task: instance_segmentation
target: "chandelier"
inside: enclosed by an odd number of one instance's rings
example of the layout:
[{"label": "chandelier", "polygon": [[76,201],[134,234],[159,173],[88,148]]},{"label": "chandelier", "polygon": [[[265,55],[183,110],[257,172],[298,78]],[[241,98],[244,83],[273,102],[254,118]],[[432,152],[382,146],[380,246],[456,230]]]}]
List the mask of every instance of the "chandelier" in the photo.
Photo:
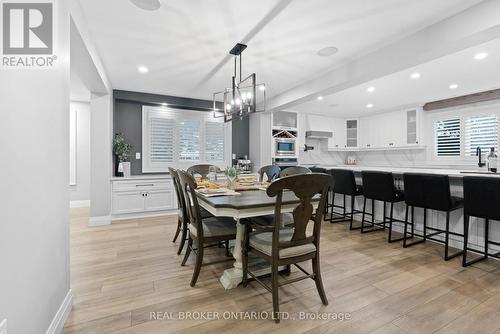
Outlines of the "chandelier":
[{"label": "chandelier", "polygon": [[[231,87],[219,92],[213,93],[213,112],[215,118],[224,117],[224,122],[229,122],[235,119],[241,119],[248,116],[253,113],[258,112],[265,111],[265,101],[266,99],[265,84],[257,84],[256,79],[256,74],[254,73],[242,79],[242,53],[248,46],[238,43],[231,49],[229,53],[234,56],[234,70],[231,82]],[[238,70],[239,63],[239,72]]]}]

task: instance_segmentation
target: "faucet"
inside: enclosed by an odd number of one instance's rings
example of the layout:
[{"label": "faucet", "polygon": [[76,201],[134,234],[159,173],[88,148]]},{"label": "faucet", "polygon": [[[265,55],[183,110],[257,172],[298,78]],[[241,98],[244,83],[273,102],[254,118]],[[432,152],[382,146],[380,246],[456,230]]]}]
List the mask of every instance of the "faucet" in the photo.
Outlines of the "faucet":
[{"label": "faucet", "polygon": [[481,161],[482,154],[481,147],[478,146],[476,149],[476,156],[480,157],[479,158],[478,161],[478,166],[481,167],[485,166],[485,163]]}]

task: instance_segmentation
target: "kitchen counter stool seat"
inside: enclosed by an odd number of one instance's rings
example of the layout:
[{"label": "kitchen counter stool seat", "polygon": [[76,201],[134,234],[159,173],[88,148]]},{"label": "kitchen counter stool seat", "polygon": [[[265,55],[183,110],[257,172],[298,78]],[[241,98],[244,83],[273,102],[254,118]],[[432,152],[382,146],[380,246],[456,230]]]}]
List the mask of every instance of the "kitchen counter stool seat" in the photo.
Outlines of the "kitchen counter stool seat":
[{"label": "kitchen counter stool seat", "polygon": [[[404,193],[396,188],[394,184],[393,174],[389,172],[362,171],[364,201],[363,206],[363,210],[361,226],[361,233],[367,233],[381,230],[385,230],[388,224],[389,229],[388,242],[390,243],[403,240],[403,237],[395,239],[392,238],[392,228],[394,222],[404,223],[404,221],[393,218],[394,207],[394,203],[400,202],[404,200]],[[383,222],[375,222],[375,201],[381,201],[384,203],[383,210]],[[371,221],[365,221],[366,209],[366,203],[367,199],[371,199],[371,205],[372,209],[371,216]],[[388,218],[386,214],[386,204],[390,202],[390,213]],[[369,223],[368,227],[365,223]]]},{"label": "kitchen counter stool seat", "polygon": [[[449,243],[450,235],[459,237],[463,237],[462,234],[450,231],[450,212],[463,208],[464,203],[463,199],[455,196],[451,196],[449,178],[447,175],[442,175],[415,173],[403,173],[406,207],[405,220],[405,225],[403,247],[407,247],[430,240],[443,243],[442,240],[434,238],[434,236],[445,233],[444,246],[445,244],[444,259],[447,261],[462,254],[461,250],[451,255],[449,253]],[[446,212],[446,222],[445,229],[436,228],[427,226],[427,210],[441,211]],[[424,208],[423,234],[419,234],[415,233],[414,208]],[[411,228],[410,238],[419,237],[422,239],[408,243],[408,235],[407,228],[409,224]],[[409,220],[409,210],[411,207],[411,223]],[[426,232],[430,229],[431,233]]]},{"label": "kitchen counter stool seat", "polygon": [[[490,253],[489,245],[500,246],[500,242],[490,241],[490,232],[489,230],[490,220],[500,221],[500,178],[493,178],[470,176],[463,178],[464,196],[464,240],[462,265],[465,267],[482,260],[492,257],[500,259],[500,252]],[[484,219],[484,250],[479,250],[468,246],[469,233],[470,217],[475,217]],[[481,254],[483,255],[468,262],[467,261],[468,251]]]},{"label": "kitchen counter stool seat", "polygon": [[[338,169],[333,169],[329,171],[333,177],[335,184],[333,188],[331,202],[326,207],[331,208],[329,221],[332,223],[350,221],[350,230],[360,229],[362,226],[354,227],[353,225],[354,215],[363,213],[363,212],[355,209],[354,205],[356,196],[360,196],[363,195],[363,187],[356,184],[354,172],[350,170]],[[335,204],[335,194],[339,194],[343,195],[343,201],[342,205]],[[339,208],[343,210],[343,212],[340,217],[335,218],[333,217],[335,208]],[[351,203],[350,212],[346,212],[346,196],[350,196]]]}]

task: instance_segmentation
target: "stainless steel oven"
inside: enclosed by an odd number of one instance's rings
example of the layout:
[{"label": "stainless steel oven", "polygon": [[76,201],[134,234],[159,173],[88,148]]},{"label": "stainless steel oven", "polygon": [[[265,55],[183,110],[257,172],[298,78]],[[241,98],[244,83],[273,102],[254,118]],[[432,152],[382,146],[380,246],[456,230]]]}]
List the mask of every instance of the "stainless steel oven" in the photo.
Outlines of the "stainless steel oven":
[{"label": "stainless steel oven", "polygon": [[296,139],[288,138],[275,138],[275,156],[286,156],[284,157],[296,156]]}]

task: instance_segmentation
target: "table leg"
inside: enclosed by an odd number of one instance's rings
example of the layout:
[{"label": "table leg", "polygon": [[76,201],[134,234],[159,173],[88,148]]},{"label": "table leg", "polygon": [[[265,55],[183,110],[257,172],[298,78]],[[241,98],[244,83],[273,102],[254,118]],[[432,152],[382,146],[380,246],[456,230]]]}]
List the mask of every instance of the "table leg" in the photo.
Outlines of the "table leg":
[{"label": "table leg", "polygon": [[235,218],[236,222],[236,236],[235,245],[233,251],[233,256],[235,260],[233,267],[234,268],[226,269],[220,279],[220,281],[226,290],[236,288],[242,281],[243,276],[242,265],[242,250],[241,243],[246,232],[245,226],[240,223],[239,218]]}]

